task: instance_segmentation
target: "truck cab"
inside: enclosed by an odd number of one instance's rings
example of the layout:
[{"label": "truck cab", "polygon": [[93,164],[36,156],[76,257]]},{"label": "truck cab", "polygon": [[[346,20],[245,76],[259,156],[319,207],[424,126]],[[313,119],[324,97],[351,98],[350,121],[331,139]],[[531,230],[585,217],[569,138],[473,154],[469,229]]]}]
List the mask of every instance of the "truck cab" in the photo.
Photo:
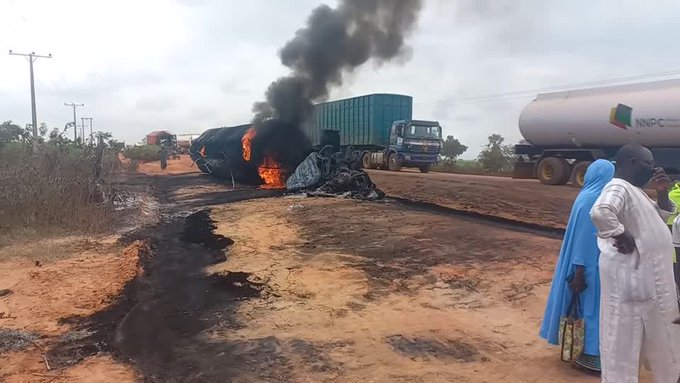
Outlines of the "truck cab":
[{"label": "truck cab", "polygon": [[442,130],[440,124],[436,121],[410,120],[402,120],[398,121],[394,121],[390,130],[389,144],[387,160],[389,170],[398,170],[402,167],[418,167],[422,173],[427,173],[433,164],[437,162],[442,145]]},{"label": "truck cab", "polygon": [[428,172],[433,164],[437,162],[442,145],[442,130],[438,121],[414,120],[412,110],[412,96],[380,93],[321,103],[314,106],[314,112],[311,117],[302,127],[315,147],[322,147],[326,145],[332,145],[338,150],[344,151],[350,147],[361,157],[363,169],[388,169],[396,172],[402,167],[417,167],[423,172]]}]

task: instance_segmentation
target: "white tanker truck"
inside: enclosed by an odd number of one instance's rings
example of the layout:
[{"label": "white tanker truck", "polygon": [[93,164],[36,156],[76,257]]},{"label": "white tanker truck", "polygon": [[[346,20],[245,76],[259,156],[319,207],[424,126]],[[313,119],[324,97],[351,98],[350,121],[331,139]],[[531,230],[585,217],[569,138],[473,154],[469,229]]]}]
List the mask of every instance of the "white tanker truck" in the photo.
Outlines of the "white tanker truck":
[{"label": "white tanker truck", "polygon": [[657,166],[665,168],[668,174],[680,174],[680,79],[589,89],[541,94],[522,111],[519,120],[519,127],[524,140],[515,146],[515,154],[519,157],[515,166],[515,178],[538,178],[543,184],[562,185],[570,182],[577,187],[582,187],[585,171],[590,163],[597,159],[612,159],[620,147],[633,141],[649,147],[653,152]]}]

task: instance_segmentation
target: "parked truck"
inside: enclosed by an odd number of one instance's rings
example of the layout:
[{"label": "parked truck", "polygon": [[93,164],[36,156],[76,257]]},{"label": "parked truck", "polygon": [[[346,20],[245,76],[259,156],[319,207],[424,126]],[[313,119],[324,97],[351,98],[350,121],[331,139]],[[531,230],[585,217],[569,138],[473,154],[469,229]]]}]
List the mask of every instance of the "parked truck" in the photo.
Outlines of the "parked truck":
[{"label": "parked truck", "polygon": [[670,174],[680,174],[680,109],[676,103],[680,103],[680,79],[541,94],[523,110],[519,119],[519,127],[524,140],[515,146],[515,153],[518,157],[515,169],[515,178],[538,178],[543,184],[562,185],[569,182],[576,187],[582,187],[585,172],[589,164],[596,159],[613,159],[619,148],[627,143],[636,142],[650,148],[655,158],[656,165],[662,167]]},{"label": "parked truck", "polygon": [[305,126],[305,131],[315,147],[330,144],[342,149],[350,146],[362,152],[363,167],[369,169],[376,168],[397,171],[404,167],[415,167],[426,173],[437,162],[442,145],[442,130],[438,121],[412,120],[412,111],[413,99],[409,96],[390,94],[372,94],[364,96],[317,104],[314,108],[313,118]]}]

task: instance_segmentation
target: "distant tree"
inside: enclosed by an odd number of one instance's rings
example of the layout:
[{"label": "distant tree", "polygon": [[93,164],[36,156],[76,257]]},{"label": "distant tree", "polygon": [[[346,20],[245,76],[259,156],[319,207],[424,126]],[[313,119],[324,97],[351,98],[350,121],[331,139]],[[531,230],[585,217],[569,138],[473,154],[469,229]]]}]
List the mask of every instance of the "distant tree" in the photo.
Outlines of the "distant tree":
[{"label": "distant tree", "polygon": [[105,132],[99,131],[94,133],[95,143],[100,142],[100,141],[104,143],[105,143],[112,139],[112,133],[110,132]]},{"label": "distant tree", "polygon": [[112,149],[117,152],[123,151],[124,146],[124,142],[114,139],[111,132],[104,132],[100,131],[95,133],[94,132],[95,145],[98,145],[99,142],[102,142],[106,146]]},{"label": "distant tree", "polygon": [[52,129],[49,134],[47,140],[47,144],[54,146],[61,146],[70,145],[74,142],[67,137],[66,138],[65,132],[69,125],[67,125],[62,132],[57,128]]},{"label": "distant tree", "polygon": [[442,146],[441,154],[449,159],[453,160],[462,154],[467,151],[468,147],[465,145],[461,144],[459,140],[454,138],[453,136],[449,135],[443,143],[443,148]]},{"label": "distant tree", "polygon": [[[44,143],[47,137],[49,130],[46,123],[40,123],[40,125],[38,128],[38,142]],[[32,124],[26,124],[24,130],[24,134],[23,136],[25,141],[31,141],[33,137],[33,133]]]},{"label": "distant tree", "polygon": [[46,137],[47,134],[49,130],[47,124],[45,123],[41,123],[39,128],[38,131],[40,137],[42,138]]},{"label": "distant tree", "polygon": [[16,124],[11,121],[6,121],[0,125],[0,145],[15,142],[25,142],[31,136],[27,136],[25,129],[21,128],[22,127]]},{"label": "distant tree", "polygon": [[113,139],[110,139],[107,143],[108,146],[115,152],[122,152],[124,148],[125,144],[124,142]]},{"label": "distant tree", "polygon": [[485,170],[495,172],[505,171],[512,169],[514,158],[514,153],[511,145],[504,145],[504,138],[498,134],[493,134],[487,138],[489,140],[484,150],[481,151],[478,157],[478,160]]}]

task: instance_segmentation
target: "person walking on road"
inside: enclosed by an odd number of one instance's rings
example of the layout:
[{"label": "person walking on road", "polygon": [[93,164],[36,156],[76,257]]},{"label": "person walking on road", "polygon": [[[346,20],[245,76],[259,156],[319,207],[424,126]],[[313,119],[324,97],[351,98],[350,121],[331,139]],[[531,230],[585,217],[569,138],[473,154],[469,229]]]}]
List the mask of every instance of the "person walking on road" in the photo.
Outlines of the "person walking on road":
[{"label": "person walking on road", "polygon": [[597,232],[590,218],[590,211],[606,184],[614,177],[615,166],[607,160],[597,160],[588,167],[583,188],[574,202],[554,274],[550,291],[540,332],[540,336],[556,346],[559,342],[560,317],[566,315],[574,294],[579,294],[583,318],[585,323],[585,332],[584,353],[574,362],[583,367],[595,371],[600,371],[599,325],[600,285],[598,267],[599,250],[597,244]]},{"label": "person walking on road", "polygon": [[[680,375],[680,327],[671,324],[679,315],[671,255],[674,250],[671,235],[666,223],[674,208],[668,197],[669,178],[661,168],[654,168],[654,159],[650,150],[638,144],[628,144],[621,148],[616,157],[617,172],[614,179],[607,184],[591,212],[593,222],[598,231],[598,244],[601,251],[599,263],[601,284],[600,347],[602,366],[602,383],[625,383],[638,382],[639,367],[641,361],[651,368],[656,383],[675,383]],[[657,192],[657,202],[653,201],[642,189],[651,180]]]},{"label": "person walking on road", "polygon": [[166,148],[164,147],[162,147],[160,151],[160,162],[161,170],[165,170],[167,168],[168,152]]}]

